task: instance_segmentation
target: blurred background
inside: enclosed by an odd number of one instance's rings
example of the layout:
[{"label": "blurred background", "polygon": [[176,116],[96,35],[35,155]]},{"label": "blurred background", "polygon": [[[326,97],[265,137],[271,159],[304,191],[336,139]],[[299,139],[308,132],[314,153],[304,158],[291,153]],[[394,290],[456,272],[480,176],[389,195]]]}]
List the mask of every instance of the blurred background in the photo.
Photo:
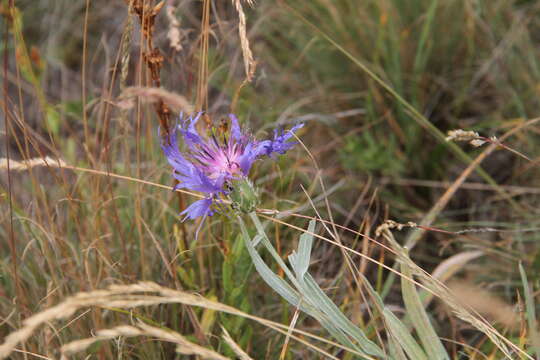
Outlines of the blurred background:
[{"label": "blurred background", "polygon": [[[522,264],[536,295],[540,263],[538,221],[540,139],[538,123],[531,123],[540,113],[540,2],[531,0],[373,0],[249,1],[123,0],[18,0],[0,2],[2,84],[0,146],[0,339],[21,326],[22,320],[77,293],[146,279],[182,291],[194,292],[255,315],[289,325],[295,311],[257,277],[240,240],[237,226],[225,213],[212,216],[195,241],[196,222],[180,222],[179,214],[193,199],[141,181],[173,186],[170,169],[160,149],[158,128],[174,124],[179,110],[143,92],[125,105],[128,87],[159,87],[181,96],[197,110],[206,110],[205,124],[218,124],[230,111],[238,115],[242,125],[260,139],[270,136],[273,128],[305,122],[299,136],[318,164],[299,146],[275,162],[257,162],[252,177],[262,190],[263,207],[314,216],[307,193],[322,217],[371,237],[384,220],[424,223],[430,229],[415,239],[410,258],[431,274],[438,270],[453,289],[515,343],[525,342],[524,315],[517,310],[523,299],[518,264]],[[151,320],[234,358],[230,349],[212,335],[222,324],[253,359],[278,359],[283,337],[258,324],[230,315],[175,304],[124,311],[92,307],[71,320],[44,327],[12,356],[16,358],[32,358],[29,352],[56,359],[60,345],[91,335],[94,330],[130,321],[130,315]],[[337,247],[322,241],[315,241],[311,271],[319,284],[353,321],[376,328]],[[502,358],[486,336],[453,316],[448,308],[434,300],[427,308],[433,323],[453,359]],[[152,341],[124,340],[97,344],[86,351],[97,358],[189,358],[174,354],[174,345]],[[358,258],[359,268],[398,316],[404,314],[399,285],[388,280],[389,271]],[[472,130],[487,138],[515,131],[502,142],[511,150],[499,147],[486,156],[481,154],[488,147],[444,141],[448,130]],[[348,246],[392,267],[393,256],[376,244],[344,230],[341,241]],[[297,245],[298,231],[273,224],[269,226],[278,252],[285,258]],[[243,16],[255,66],[251,82],[246,81],[245,46],[239,34]],[[300,342],[291,342],[285,359],[320,358]],[[477,156],[485,157],[454,191],[446,192]],[[302,317],[300,328],[328,337],[315,321]],[[16,166],[47,156],[71,167],[60,169],[55,163]],[[394,232],[398,241],[410,244],[415,228]],[[307,219],[287,216],[283,221],[305,229]],[[332,214],[327,209],[318,177],[323,178]],[[326,344],[337,358],[350,358]]]}]

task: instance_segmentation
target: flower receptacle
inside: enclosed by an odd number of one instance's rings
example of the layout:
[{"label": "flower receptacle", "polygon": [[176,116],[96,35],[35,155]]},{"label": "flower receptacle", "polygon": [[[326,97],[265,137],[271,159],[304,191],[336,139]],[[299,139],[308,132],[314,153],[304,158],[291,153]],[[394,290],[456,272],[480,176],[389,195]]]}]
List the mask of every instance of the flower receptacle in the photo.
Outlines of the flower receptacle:
[{"label": "flower receptacle", "polygon": [[249,213],[255,210],[259,203],[259,193],[253,184],[249,179],[245,178],[239,181],[235,181],[229,194],[228,195],[234,209],[239,211],[243,213]]}]

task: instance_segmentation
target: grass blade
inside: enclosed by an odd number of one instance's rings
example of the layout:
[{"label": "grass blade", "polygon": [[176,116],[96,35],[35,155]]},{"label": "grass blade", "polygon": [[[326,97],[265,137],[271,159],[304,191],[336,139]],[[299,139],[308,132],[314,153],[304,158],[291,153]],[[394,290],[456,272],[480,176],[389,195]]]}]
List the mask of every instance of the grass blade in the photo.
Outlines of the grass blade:
[{"label": "grass blade", "polygon": [[409,332],[409,331],[399,319],[388,309],[384,309],[383,314],[388,328],[391,334],[396,340],[396,341],[403,349],[408,355],[410,359],[419,360],[428,360],[428,357]]},{"label": "grass blade", "polygon": [[[287,4],[286,6],[291,12],[314,30],[318,34],[327,41],[356,65],[385,90],[400,103],[415,121],[449,149],[461,160],[468,165],[472,162],[471,157],[464,152],[459,146],[452,142],[446,141],[446,135],[440,130],[394,89],[382,79],[363,62],[356,57],[331,37],[314,24],[307,19],[295,9]],[[495,190],[517,210],[521,210],[521,207],[512,199],[509,196],[487,172],[478,165],[475,170],[484,180],[494,187]]]},{"label": "grass blade", "polygon": [[[402,276],[401,282],[403,298],[409,319],[410,319],[426,352],[430,359],[450,359],[445,349],[435,331],[430,321],[414,284]],[[402,273],[408,278],[412,278],[413,276],[411,269],[406,264],[402,263],[401,268]]]},{"label": "grass blade", "polygon": [[432,26],[434,22],[435,15],[435,11],[438,5],[438,0],[433,0],[425,16],[425,22],[421,32],[420,37],[418,43],[417,52],[414,61],[414,74],[419,75],[422,71],[426,64],[430,49],[430,47],[427,42],[428,36],[432,30]]},{"label": "grass blade", "polygon": [[528,281],[527,276],[520,262],[519,268],[524,290],[524,295],[526,307],[526,312],[527,320],[529,327],[529,333],[530,338],[534,351],[536,354],[536,359],[540,359],[540,336],[538,332],[537,325],[537,321],[535,311],[535,307],[534,300]]}]

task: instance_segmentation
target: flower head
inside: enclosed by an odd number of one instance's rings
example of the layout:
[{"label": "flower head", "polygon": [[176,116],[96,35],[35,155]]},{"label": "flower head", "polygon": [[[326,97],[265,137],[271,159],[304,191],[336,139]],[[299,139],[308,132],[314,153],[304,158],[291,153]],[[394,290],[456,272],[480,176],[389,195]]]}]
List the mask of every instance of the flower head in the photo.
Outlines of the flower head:
[{"label": "flower head", "polygon": [[[262,156],[274,156],[274,154],[283,154],[297,143],[288,141],[293,137],[292,133],[304,125],[300,124],[287,131],[275,130],[273,138],[268,140],[258,141],[242,131],[235,115],[230,114],[230,130],[226,132],[220,132],[214,128],[209,130],[207,136],[201,136],[195,127],[202,114],[200,111],[195,116],[184,118],[180,116],[180,125],[170,131],[169,135],[163,141],[161,145],[169,163],[173,168],[173,175],[179,182],[174,189],[183,188],[204,193],[206,198],[197,201],[192,204],[181,213],[185,219],[205,218],[212,215],[215,207],[220,204],[222,195],[227,196],[233,192],[237,197],[236,185],[241,190],[248,183],[247,178],[253,163]],[[177,141],[177,131],[178,129],[186,146],[186,151],[180,152]]]}]

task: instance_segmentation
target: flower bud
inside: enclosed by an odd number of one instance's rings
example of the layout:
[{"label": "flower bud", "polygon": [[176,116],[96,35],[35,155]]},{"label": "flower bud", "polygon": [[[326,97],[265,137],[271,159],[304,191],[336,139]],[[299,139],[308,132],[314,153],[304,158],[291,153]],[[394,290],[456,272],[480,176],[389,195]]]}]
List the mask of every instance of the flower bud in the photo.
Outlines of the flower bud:
[{"label": "flower bud", "polygon": [[228,196],[231,201],[233,208],[241,212],[245,213],[249,213],[255,210],[259,202],[259,196],[258,192],[251,181],[246,178],[241,180],[235,181],[230,192]]}]

